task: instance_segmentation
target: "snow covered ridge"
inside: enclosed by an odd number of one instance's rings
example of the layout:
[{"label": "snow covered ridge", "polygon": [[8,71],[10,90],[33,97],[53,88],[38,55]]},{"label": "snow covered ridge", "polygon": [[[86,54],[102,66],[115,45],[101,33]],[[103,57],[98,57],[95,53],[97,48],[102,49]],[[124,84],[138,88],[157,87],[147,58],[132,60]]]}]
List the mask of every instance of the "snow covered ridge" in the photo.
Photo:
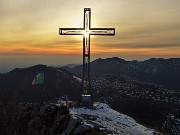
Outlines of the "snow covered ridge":
[{"label": "snow covered ridge", "polygon": [[73,78],[80,82],[82,81],[82,79],[75,76],[73,76]]},{"label": "snow covered ridge", "polygon": [[71,114],[73,119],[79,119],[81,120],[81,124],[86,127],[88,126],[92,128],[96,126],[97,127],[106,132],[109,134],[122,135],[154,135],[155,133],[156,132],[152,129],[147,128],[139,124],[133,119],[112,109],[106,104],[102,103],[97,103],[94,105],[95,109],[83,108],[71,108],[70,110],[70,114]]}]

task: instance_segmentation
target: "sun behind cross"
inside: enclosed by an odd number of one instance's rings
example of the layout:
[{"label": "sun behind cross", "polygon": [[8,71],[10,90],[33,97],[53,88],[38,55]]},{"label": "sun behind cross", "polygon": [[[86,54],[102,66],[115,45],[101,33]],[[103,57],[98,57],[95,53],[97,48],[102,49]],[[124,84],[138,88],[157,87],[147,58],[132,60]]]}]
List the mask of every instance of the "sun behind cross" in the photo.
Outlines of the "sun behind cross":
[{"label": "sun behind cross", "polygon": [[91,9],[89,8],[84,8],[84,21],[83,28],[60,28],[59,30],[59,34],[62,35],[83,35],[83,71],[82,86],[82,90],[80,102],[81,105],[92,105],[92,94],[90,80],[90,35],[99,35],[110,36],[114,36],[115,34],[115,28],[91,28]]}]

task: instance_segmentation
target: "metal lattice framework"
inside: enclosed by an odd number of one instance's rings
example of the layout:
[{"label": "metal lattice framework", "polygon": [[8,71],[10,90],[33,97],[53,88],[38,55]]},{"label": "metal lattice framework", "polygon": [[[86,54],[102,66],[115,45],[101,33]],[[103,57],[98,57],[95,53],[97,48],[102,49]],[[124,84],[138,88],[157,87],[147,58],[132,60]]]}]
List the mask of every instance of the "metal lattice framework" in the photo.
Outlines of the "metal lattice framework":
[{"label": "metal lattice framework", "polygon": [[91,28],[91,9],[89,8],[84,8],[84,21],[83,28],[60,28],[59,30],[59,34],[62,35],[83,35],[83,70],[82,87],[82,91],[80,100],[80,104],[85,105],[90,105],[92,102],[92,94],[91,90],[90,75],[90,35],[98,35],[111,36],[115,35],[115,28]]}]

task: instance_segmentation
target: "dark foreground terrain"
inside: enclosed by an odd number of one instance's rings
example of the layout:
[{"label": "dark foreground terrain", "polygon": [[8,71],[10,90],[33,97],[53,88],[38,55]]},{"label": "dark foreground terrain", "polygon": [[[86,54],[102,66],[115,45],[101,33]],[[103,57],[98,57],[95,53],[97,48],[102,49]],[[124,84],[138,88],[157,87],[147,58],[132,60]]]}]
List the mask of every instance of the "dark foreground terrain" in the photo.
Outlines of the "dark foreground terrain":
[{"label": "dark foreground terrain", "polygon": [[[180,69],[179,59],[175,59],[163,60],[153,59],[143,62],[145,66],[140,66],[143,64],[136,61],[132,62],[127,62],[118,58],[110,58],[112,59],[99,60],[92,62],[92,89],[95,101],[98,101],[109,104],[112,108],[133,118],[142,124],[165,134],[171,134],[178,135],[180,132],[180,99],[178,77],[180,77],[179,73]],[[18,124],[14,123],[14,120],[20,119],[23,121],[17,123],[27,122],[24,117],[30,118],[26,110],[23,114],[23,109],[28,110],[27,108],[21,108],[20,112],[18,104],[24,103],[28,106],[32,115],[32,108],[31,103],[36,104],[39,108],[43,107],[38,103],[46,102],[62,96],[67,95],[70,100],[76,100],[79,98],[80,90],[81,73],[75,72],[79,70],[78,67],[81,69],[81,66],[73,67],[69,73],[66,69],[49,67],[42,65],[38,65],[32,67],[21,69],[14,69],[13,71],[0,75],[0,125],[0,129],[3,133],[6,131],[11,132],[11,129],[16,129],[22,128],[26,129],[28,127],[23,127],[23,124],[17,128]],[[45,76],[44,84],[33,87],[31,83],[33,79],[39,72],[44,72]],[[103,62],[107,67],[102,68]],[[41,128],[36,126],[31,129]],[[174,87],[169,87],[175,83]],[[165,67],[167,63],[169,66]]]},{"label": "dark foreground terrain", "polygon": [[[106,135],[106,133],[101,131],[100,131],[98,127],[91,127],[81,125],[82,121],[80,120],[73,119],[69,112],[69,110],[66,106],[60,105],[58,105],[54,103],[34,104],[24,104],[20,104],[16,107],[13,103],[7,102],[7,103],[3,108],[3,114],[1,111],[0,128],[0,134],[3,135],[60,135],[58,134],[65,135]],[[3,102],[1,97],[1,108],[2,106],[2,102]]]}]

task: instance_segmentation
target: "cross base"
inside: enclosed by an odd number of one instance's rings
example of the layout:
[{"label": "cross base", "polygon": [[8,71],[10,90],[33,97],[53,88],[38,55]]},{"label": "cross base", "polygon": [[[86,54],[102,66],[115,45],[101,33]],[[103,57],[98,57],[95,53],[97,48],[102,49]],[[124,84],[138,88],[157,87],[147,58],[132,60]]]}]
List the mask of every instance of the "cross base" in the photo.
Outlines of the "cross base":
[{"label": "cross base", "polygon": [[93,106],[93,104],[92,95],[86,94],[81,94],[79,104],[79,106],[85,106],[90,107],[88,106]]}]

